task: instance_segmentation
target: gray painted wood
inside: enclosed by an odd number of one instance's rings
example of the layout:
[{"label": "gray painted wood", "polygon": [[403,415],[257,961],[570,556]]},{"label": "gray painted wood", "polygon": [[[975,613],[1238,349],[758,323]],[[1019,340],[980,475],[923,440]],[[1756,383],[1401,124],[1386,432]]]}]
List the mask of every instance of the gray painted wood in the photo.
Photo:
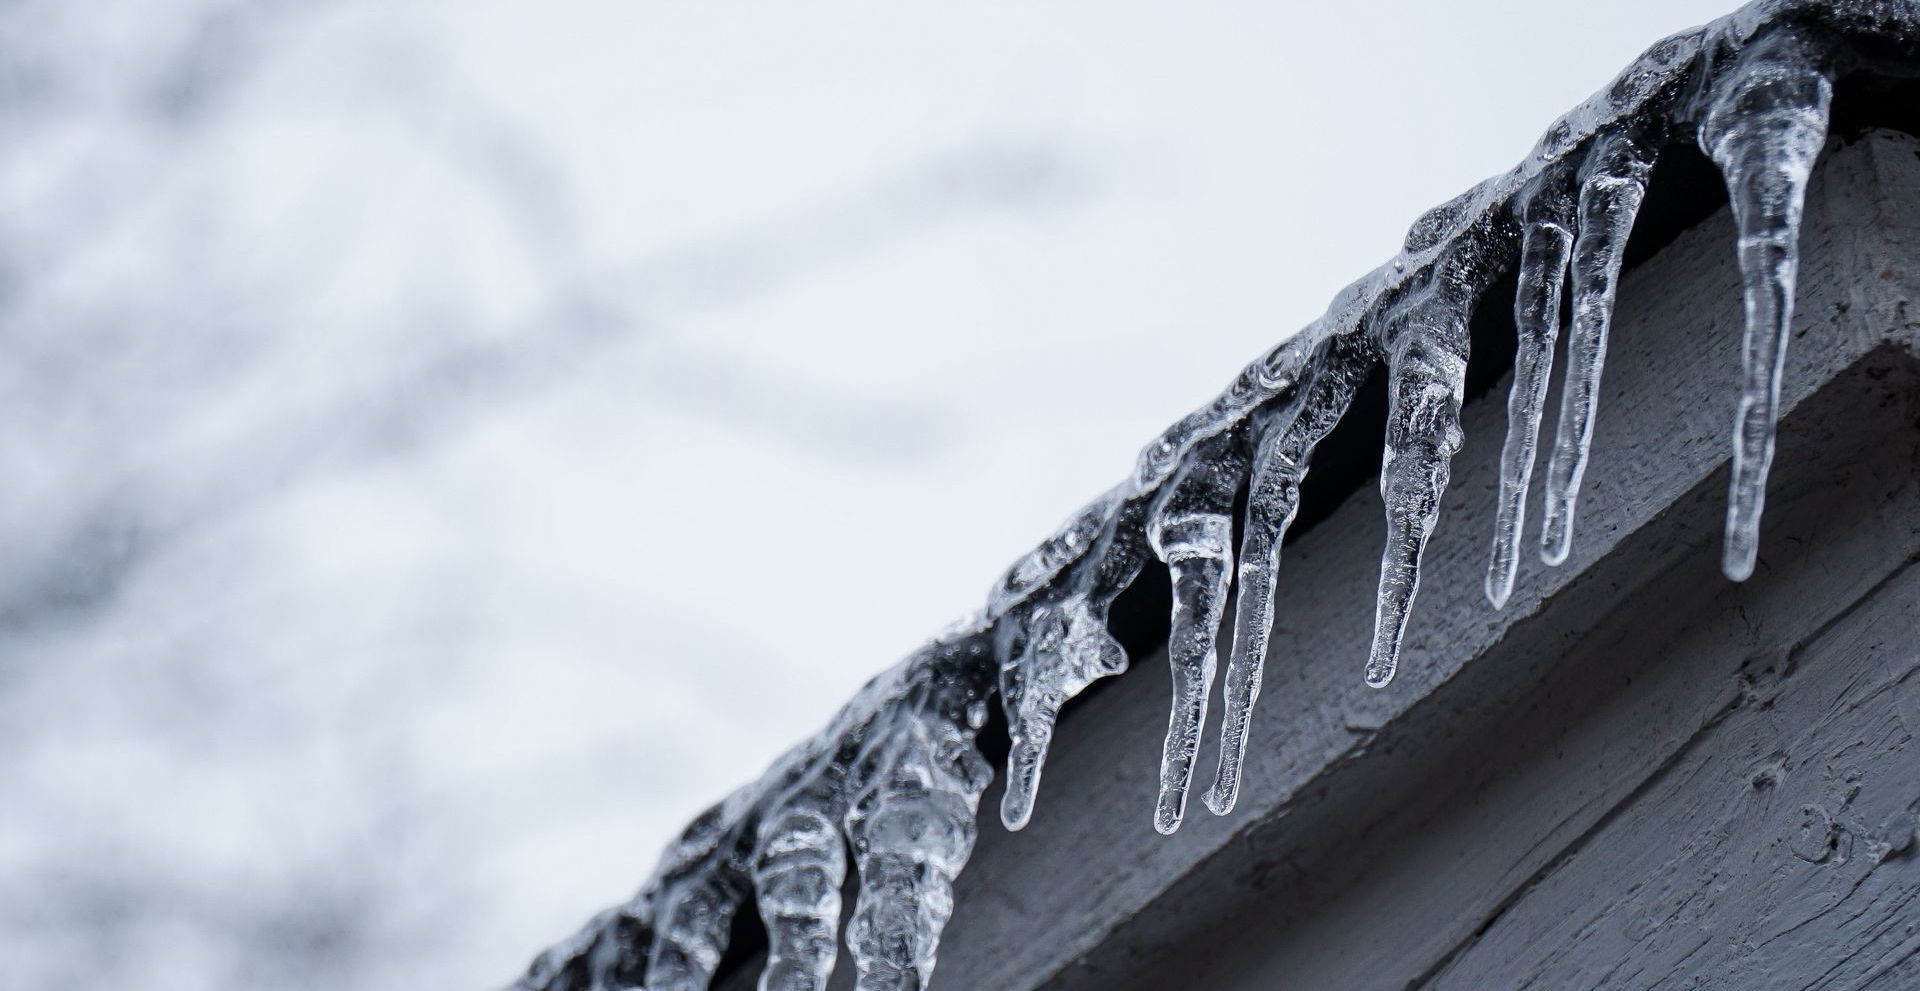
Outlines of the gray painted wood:
[{"label": "gray painted wood", "polygon": [[1881,133],[1830,154],[1810,192],[1796,329],[1785,386],[1786,416],[1757,577],[1733,587],[1716,572],[1741,313],[1731,225],[1723,210],[1625,276],[1573,559],[1563,568],[1525,567],[1509,608],[1495,613],[1481,596],[1506,385],[1466,410],[1467,438],[1434,540],[1400,677],[1383,692],[1360,683],[1382,532],[1378,491],[1363,490],[1290,548],[1240,809],[1218,820],[1196,804],[1179,835],[1161,838],[1149,823],[1169,695],[1163,656],[1138,659],[1133,673],[1067,711],[1030,829],[1009,836],[987,815],[943,947],[935,986],[957,989],[1685,987],[1915,987],[1920,872],[1907,847],[1876,856],[1920,798],[1920,684],[1912,562],[1920,552],[1920,422],[1912,260],[1920,246],[1920,143]]},{"label": "gray painted wood", "polygon": [[[1920,376],[1907,359],[1885,356],[1833,384],[1832,403],[1805,409],[1852,431],[1835,437],[1797,421],[1781,453],[1794,459],[1776,491],[1769,533],[1778,539],[1763,580],[1733,588],[1716,575],[1724,472],[1717,472],[1421,705],[1374,736],[1367,755],[1325,775],[1321,788],[1175,883],[1143,913],[1049,985],[1064,988],[1278,988],[1525,987],[1531,974],[1487,940],[1515,925],[1552,926],[1567,917],[1563,905],[1536,913],[1532,895],[1590,853],[1592,839],[1646,801],[1705,814],[1627,833],[1639,851],[1689,849],[1720,824],[1709,811],[1755,790],[1751,780],[1767,772],[1782,795],[1804,756],[1777,732],[1765,747],[1733,732],[1744,713],[1775,709],[1794,691],[1830,696],[1812,677],[1838,669],[1814,663],[1802,648],[1920,555],[1920,488],[1912,470],[1920,451],[1911,397],[1920,395]],[[1572,903],[1602,905],[1670,880],[1657,871],[1612,864],[1566,889]],[[1580,931],[1586,968],[1539,981],[1540,988],[1659,986],[1597,979],[1619,961],[1618,949]],[[1753,822],[1755,835],[1783,835],[1795,822]],[[1731,883],[1736,869],[1723,865],[1705,884]],[[1779,865],[1754,858],[1739,867],[1765,873]],[[1760,984],[1709,981],[1685,986],[1747,988]],[[1905,691],[1888,694],[1887,705],[1912,703]],[[1699,794],[1660,795],[1675,782]],[[1920,873],[1903,882],[1920,891]]]}]

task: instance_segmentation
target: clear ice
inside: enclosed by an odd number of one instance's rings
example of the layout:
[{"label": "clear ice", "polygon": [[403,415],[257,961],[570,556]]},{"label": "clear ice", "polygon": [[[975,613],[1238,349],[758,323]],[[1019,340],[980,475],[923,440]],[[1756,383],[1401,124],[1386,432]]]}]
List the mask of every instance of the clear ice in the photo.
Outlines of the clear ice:
[{"label": "clear ice", "polygon": [[1233,641],[1225,683],[1225,699],[1217,778],[1205,797],[1206,806],[1217,815],[1225,815],[1236,804],[1253,708],[1261,688],[1267,642],[1274,616],[1274,592],[1283,541],[1298,508],[1300,491],[1314,447],[1333,429],[1349,405],[1367,366],[1352,347],[1335,351],[1336,342],[1328,342],[1329,353],[1308,364],[1294,393],[1253,427],[1263,437],[1252,465],[1238,571],[1239,594],[1234,621]]},{"label": "clear ice", "polygon": [[1547,564],[1566,561],[1593,434],[1610,323],[1631,234],[1661,151],[1691,139],[1719,170],[1730,193],[1746,322],[1732,412],[1732,466],[1722,570],[1736,581],[1754,572],[1797,274],[1799,224],[1809,176],[1825,143],[1836,75],[1912,70],[1920,61],[1920,5],[1910,0],[1759,0],[1707,26],[1659,41],[1601,91],[1555,123],[1521,164],[1417,219],[1396,257],[1338,293],[1325,315],[1245,368],[1218,398],[1180,420],[1144,448],[1131,474],[1011,567],[979,610],[867,685],[823,731],[688,826],[640,892],[539,957],[515,986],[522,991],[706,989],[723,963],[739,910],[752,899],[767,937],[763,991],[823,989],[838,962],[848,864],[858,880],[844,939],[861,991],[926,987],[953,904],[953,883],[974,849],[978,803],[992,776],[975,743],[997,694],[1010,743],[1001,816],[1009,830],[1028,824],[1061,709],[1096,681],[1126,671],[1129,658],[1107,625],[1113,603],[1154,556],[1169,569],[1173,593],[1168,652],[1174,687],[1153,824],[1164,833],[1181,825],[1201,744],[1223,627],[1231,628],[1217,774],[1203,802],[1221,816],[1236,805],[1275,612],[1280,556],[1316,446],[1330,434],[1369,377],[1384,371],[1389,410],[1380,481],[1388,520],[1365,682],[1385,687],[1400,669],[1427,540],[1436,526],[1460,432],[1472,317],[1509,273],[1517,343],[1485,595],[1502,608],[1516,591],[1531,480],[1563,312],[1569,312],[1560,414],[1547,469],[1539,548]]},{"label": "clear ice", "polygon": [[1733,434],[1732,478],[1729,492],[1723,572],[1736,581],[1749,577],[1755,567],[1766,477],[1772,460],[1780,385],[1792,316],[1797,269],[1799,225],[1808,178],[1826,138],[1832,85],[1820,65],[1820,47],[1798,30],[1780,30],[1758,40],[1739,56],[1733,69],[1715,89],[1710,107],[1699,129],[1699,142],[1724,175],[1738,232],[1738,257],[1743,283],[1745,318],[1740,385]]},{"label": "clear ice", "polygon": [[1579,182],[1577,231],[1572,252],[1572,292],[1573,320],[1567,347],[1568,356],[1556,442],[1549,464],[1541,549],[1542,560],[1551,565],[1563,564],[1570,552],[1574,514],[1589,454],[1618,281],[1630,233],[1642,201],[1653,161],[1641,138],[1627,133],[1614,133],[1600,137]]},{"label": "clear ice", "polygon": [[1184,816],[1194,763],[1198,755],[1211,687],[1217,667],[1216,637],[1224,614],[1233,565],[1233,505],[1248,465],[1235,436],[1224,434],[1207,443],[1161,496],[1151,513],[1147,537],[1157,556],[1169,566],[1173,589],[1173,611],[1167,651],[1173,679],[1173,703],[1164,748],[1155,825],[1162,834],[1175,832]]},{"label": "clear ice", "polygon": [[1509,431],[1502,448],[1494,540],[1485,593],[1497,609],[1506,606],[1516,579],[1530,477],[1536,459],[1539,429],[1545,406],[1555,344],[1558,338],[1563,286],[1573,243],[1573,203],[1570,196],[1555,191],[1534,197],[1525,204],[1522,220],[1524,227],[1515,304],[1516,350],[1509,404]]}]

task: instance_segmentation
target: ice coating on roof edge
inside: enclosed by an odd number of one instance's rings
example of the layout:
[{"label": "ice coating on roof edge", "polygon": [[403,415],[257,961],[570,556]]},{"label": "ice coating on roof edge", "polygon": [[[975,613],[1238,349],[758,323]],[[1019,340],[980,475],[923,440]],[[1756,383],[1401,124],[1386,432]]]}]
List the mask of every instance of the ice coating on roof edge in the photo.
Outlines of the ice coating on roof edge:
[{"label": "ice coating on roof edge", "polygon": [[[1548,475],[1549,558],[1565,555],[1622,252],[1659,146],[1693,136],[1726,178],[1737,226],[1747,322],[1736,395],[1725,571],[1738,580],[1752,571],[1797,266],[1797,233],[1807,178],[1824,140],[1834,71],[1861,42],[1910,65],[1920,61],[1920,17],[1913,3],[1762,0],[1704,27],[1659,41],[1608,86],[1554,123],[1522,163],[1416,220],[1399,255],[1338,293],[1323,316],[1246,367],[1218,398],[1175,423],[1144,448],[1130,475],[1011,568],[979,611],[867,685],[827,728],[690,826],[640,893],[540,957],[516,986],[528,990],[705,987],[723,956],[731,919],[752,893],[770,937],[763,989],[821,988],[834,965],[846,844],[861,881],[848,940],[863,988],[922,987],[931,976],[955,877],[972,851],[975,810],[989,775],[974,746],[983,704],[998,692],[1014,739],[1002,819],[1016,829],[1034,815],[1039,780],[1060,708],[1096,680],[1126,670],[1127,657],[1105,627],[1112,602],[1155,553],[1174,571],[1175,672],[1188,704],[1171,717],[1155,825],[1170,832],[1183,813],[1208,690],[1230,581],[1239,577],[1242,614],[1234,617],[1221,766],[1205,804],[1218,815],[1233,808],[1273,610],[1271,579],[1312,453],[1373,369],[1386,365],[1391,405],[1381,478],[1389,516],[1373,642],[1362,675],[1382,686],[1399,670],[1426,538],[1434,527],[1455,449],[1470,316],[1506,271],[1521,269],[1515,312],[1520,334],[1488,595],[1498,605],[1512,592],[1562,288],[1572,294],[1578,383]],[[1245,487],[1248,511],[1236,570],[1232,548],[1233,496]]]}]

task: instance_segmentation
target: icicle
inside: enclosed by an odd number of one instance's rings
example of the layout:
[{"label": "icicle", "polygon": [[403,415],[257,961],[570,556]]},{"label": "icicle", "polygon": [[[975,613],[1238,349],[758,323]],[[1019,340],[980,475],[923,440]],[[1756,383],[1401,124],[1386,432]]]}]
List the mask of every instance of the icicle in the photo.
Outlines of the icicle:
[{"label": "icicle", "polygon": [[727,945],[732,919],[746,891],[732,871],[717,870],[700,874],[663,892],[666,900],[660,912],[647,971],[646,991],[706,991]]},{"label": "icicle", "polygon": [[724,856],[721,847],[737,826],[751,801],[752,790],[744,787],[699,815],[666,847],[654,872],[638,894],[625,905],[600,914],[571,939],[542,955],[516,987],[536,991],[608,991],[640,987],[644,972],[648,981],[671,988],[702,987],[700,961],[709,960],[707,977],[723,951],[728,933],[724,922],[716,929],[700,916],[709,906],[729,920],[743,894],[738,868]]},{"label": "icicle", "polygon": [[1392,343],[1389,354],[1390,406],[1381,482],[1388,524],[1387,544],[1383,554],[1373,643],[1365,669],[1365,682],[1372,687],[1384,687],[1394,676],[1411,606],[1418,589],[1421,554],[1438,518],[1439,503],[1450,478],[1450,460],[1462,442],[1458,416],[1463,402],[1467,347],[1465,313],[1443,303],[1433,307],[1439,315],[1416,315]]},{"label": "icicle", "polygon": [[1036,602],[1020,636],[1019,649],[1008,650],[1001,666],[1001,690],[1012,744],[1007,763],[1007,778],[1002,807],[1002,821],[1009,830],[1020,830],[1030,820],[1053,729],[1062,706],[1096,680],[1126,671],[1128,664],[1125,652],[1107,631],[1104,603],[1097,609],[1083,592],[1058,603]]},{"label": "icicle", "polygon": [[1644,195],[1646,179],[1652,168],[1653,154],[1635,138],[1622,132],[1597,138],[1584,171],[1579,198],[1579,230],[1572,254],[1573,322],[1568,345],[1568,361],[1554,451],[1549,464],[1541,552],[1544,562],[1555,566],[1567,560],[1578,493],[1586,470],[1618,279],[1629,235]]},{"label": "icicle", "polygon": [[1515,310],[1517,345],[1508,409],[1509,427],[1501,454],[1496,522],[1485,591],[1495,608],[1504,607],[1513,589],[1525,519],[1525,506],[1559,327],[1562,290],[1572,244],[1572,198],[1557,187],[1537,193],[1526,204]]},{"label": "icicle", "polygon": [[846,815],[846,833],[851,841],[860,879],[860,894],[848,932],[848,946],[856,964],[858,991],[903,991],[925,987],[933,969],[940,935],[953,910],[952,882],[971,854],[977,833],[975,821],[979,799],[991,779],[990,769],[974,747],[972,731],[960,723],[926,711],[901,713],[902,724],[887,732],[872,775]]},{"label": "icicle", "polygon": [[644,893],[628,903],[600,913],[574,935],[539,955],[526,974],[512,985],[513,991],[594,991],[605,988],[629,988],[643,985],[647,951],[652,944],[652,930],[646,919],[650,893]]},{"label": "icicle", "polygon": [[666,850],[654,875],[640,894],[654,928],[648,955],[646,991],[705,991],[727,946],[732,919],[748,889],[743,849],[738,848],[738,830],[756,795],[753,788],[742,788],[699,815]]},{"label": "icicle", "polygon": [[1168,651],[1173,683],[1173,700],[1163,752],[1155,827],[1163,834],[1173,833],[1182,821],[1217,662],[1216,641],[1231,580],[1234,499],[1247,473],[1247,458],[1234,436],[1222,435],[1201,446],[1154,507],[1148,526],[1149,543],[1171,571],[1173,599]]},{"label": "icicle", "polygon": [[1766,480],[1774,450],[1781,377],[1791,324],[1798,259],[1797,243],[1807,181],[1826,137],[1831,85],[1807,42],[1795,32],[1778,31],[1754,43],[1731,69],[1715,81],[1708,114],[1698,133],[1701,146],[1723,172],[1739,234],[1738,254],[1744,289],[1745,326],[1742,349],[1742,377],[1733,432],[1733,457],[1723,561],[1723,573],[1737,582],[1750,576],[1755,565]]},{"label": "icicle", "polygon": [[642,986],[646,961],[644,953],[652,945],[652,930],[640,915],[630,910],[620,910],[604,922],[602,929],[602,938],[598,940],[587,957],[589,983],[582,986],[598,989]]},{"label": "icicle", "polygon": [[844,841],[837,825],[834,804],[827,795],[816,793],[797,801],[792,807],[761,824],[752,875],[757,904],[768,935],[768,960],[759,982],[760,991],[820,991],[825,988],[836,959],[838,926],[841,908],[840,887],[845,875]]},{"label": "icicle", "polygon": [[1274,617],[1274,591],[1283,540],[1297,510],[1301,485],[1314,447],[1329,433],[1347,409],[1366,366],[1338,341],[1332,342],[1303,375],[1295,393],[1268,425],[1253,465],[1238,570],[1239,584],[1232,649],[1224,686],[1224,713],[1216,780],[1203,799],[1217,816],[1229,813],[1237,800],[1252,711],[1260,692],[1268,640]]}]

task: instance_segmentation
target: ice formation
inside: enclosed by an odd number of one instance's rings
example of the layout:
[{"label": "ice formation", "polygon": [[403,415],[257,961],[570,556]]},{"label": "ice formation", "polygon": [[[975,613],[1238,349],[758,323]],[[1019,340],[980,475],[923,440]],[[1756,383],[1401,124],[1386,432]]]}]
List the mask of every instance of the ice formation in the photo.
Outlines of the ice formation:
[{"label": "ice formation", "polygon": [[[1096,680],[1126,671],[1128,657],[1107,627],[1111,604],[1155,555],[1172,573],[1173,611],[1168,651],[1174,685],[1154,826],[1171,833],[1183,819],[1219,653],[1215,640],[1237,578],[1219,766],[1204,803],[1216,815],[1233,809],[1274,612],[1274,577],[1312,455],[1377,367],[1386,367],[1389,410],[1380,482],[1388,516],[1373,639],[1362,674],[1375,687],[1393,679],[1460,433],[1471,315],[1507,274],[1515,274],[1517,345],[1486,594],[1500,608],[1512,591],[1564,297],[1568,306],[1565,387],[1546,475],[1540,556],[1550,566],[1567,560],[1595,421],[1615,295],[1628,238],[1662,148],[1691,139],[1720,170],[1730,194],[1747,317],[1736,396],[1723,572],[1739,581],[1753,572],[1794,294],[1799,224],[1806,183],[1825,140],[1834,79],[1851,74],[1894,74],[1920,63],[1920,2],[1760,0],[1714,23],[1658,42],[1599,93],[1553,124],[1524,162],[1416,220],[1399,255],[1339,293],[1324,316],[1244,369],[1217,399],[1173,425],[1144,449],[1132,477],[1082,510],[1008,571],[983,609],[869,684],[824,731],[689,826],[640,893],[539,958],[516,986],[524,991],[706,988],[722,958],[737,908],[753,898],[768,936],[765,991],[822,989],[835,965],[849,851],[859,884],[845,939],[862,991],[921,988],[929,982],[953,887],[975,841],[977,804],[992,775],[974,742],[997,692],[1011,737],[1002,820],[1012,830],[1029,821],[1059,710]],[[1237,555],[1234,507],[1246,496]]]}]

